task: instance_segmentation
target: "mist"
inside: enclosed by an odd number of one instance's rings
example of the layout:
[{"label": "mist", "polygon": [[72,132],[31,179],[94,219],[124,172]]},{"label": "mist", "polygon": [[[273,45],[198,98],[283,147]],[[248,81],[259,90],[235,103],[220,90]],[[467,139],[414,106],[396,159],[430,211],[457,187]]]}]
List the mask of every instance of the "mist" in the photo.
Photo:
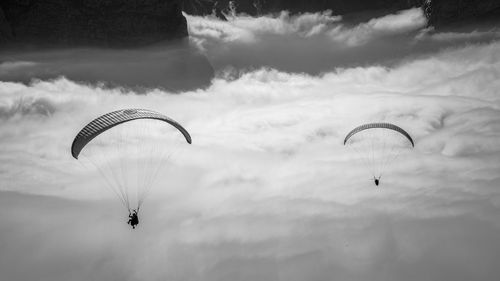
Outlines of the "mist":
[{"label": "mist", "polygon": [[[225,22],[209,17],[187,16],[190,34],[189,50],[196,58],[193,62],[165,47],[151,51],[64,50],[51,52],[4,53],[0,69],[0,213],[0,273],[7,280],[430,280],[495,280],[500,274],[500,173],[500,44],[496,27],[436,31],[429,27],[419,10],[413,9],[376,17],[352,24],[328,11],[291,17],[285,13],[254,18],[239,14]],[[161,112],[181,123],[190,132],[194,143],[173,158],[170,169],[158,176],[158,183],[142,209],[140,227],[133,231],[126,225],[127,213],[94,170],[85,168],[70,155],[71,142],[80,129],[99,115],[122,108],[145,108]],[[374,186],[370,173],[341,142],[350,129],[368,122],[391,122],[411,133],[416,147],[389,164],[381,186]],[[177,60],[193,75],[170,88],[170,83],[180,77]],[[132,59],[143,66],[136,76],[121,68]],[[114,83],[98,83],[105,76]],[[163,74],[153,74],[161,67]]]},{"label": "mist", "polygon": [[214,74],[214,70],[206,58],[186,41],[180,41],[157,44],[153,46],[136,49],[110,49],[86,48],[55,49],[36,50],[32,49],[22,50],[5,50],[0,56],[0,78],[4,81],[12,81],[26,84],[36,80],[53,80],[63,77],[79,83],[111,88],[129,88],[139,92],[144,92],[152,89],[159,88],[172,92],[176,92],[205,87],[209,85]]}]

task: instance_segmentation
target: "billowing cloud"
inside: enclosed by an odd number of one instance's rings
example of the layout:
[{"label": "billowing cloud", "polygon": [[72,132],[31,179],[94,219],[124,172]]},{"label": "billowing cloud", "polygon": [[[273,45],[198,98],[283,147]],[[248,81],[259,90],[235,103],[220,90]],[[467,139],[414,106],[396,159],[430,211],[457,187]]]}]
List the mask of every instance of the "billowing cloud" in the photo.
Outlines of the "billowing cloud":
[{"label": "billowing cloud", "polygon": [[[270,67],[252,69],[246,57],[242,68],[220,68],[209,87],[176,94],[159,89],[138,93],[126,88],[113,89],[78,83],[66,78],[34,81],[28,84],[0,81],[0,258],[0,272],[6,280],[412,280],[493,280],[498,274],[500,194],[498,190],[500,163],[500,43],[495,40],[422,53],[396,60],[389,64],[369,64],[352,67],[335,67],[320,74],[285,71]],[[165,113],[181,123],[192,135],[194,143],[173,158],[170,169],[158,177],[158,184],[142,210],[140,228],[131,232],[125,223],[126,213],[95,170],[84,167],[69,154],[71,142],[80,128],[100,114],[126,107],[147,108]],[[357,125],[375,121],[395,123],[410,132],[417,146],[390,163],[379,188],[373,185],[370,173],[355,154],[341,144],[345,134]],[[266,30],[268,38],[307,38],[311,45],[329,46],[331,39],[308,32],[317,25],[305,24]],[[398,19],[403,13],[366,22],[376,30],[367,39],[379,36],[378,31],[407,32],[415,21]],[[0,65],[1,72],[31,66],[23,61]],[[233,55],[246,56],[227,41],[232,53],[210,58],[228,59]],[[257,28],[248,22],[238,27],[255,36]],[[239,45],[249,49],[259,44],[235,38]],[[280,44],[274,51],[292,54]],[[327,26],[340,23],[332,17]],[[352,52],[365,50],[350,46]],[[296,19],[286,15],[288,22]]]},{"label": "billowing cloud", "polygon": [[331,11],[319,13],[307,13],[291,17],[288,12],[283,12],[275,16],[271,15],[261,16],[256,18],[243,15],[237,15],[229,17],[228,21],[222,21],[212,16],[200,17],[185,15],[189,22],[189,31],[191,36],[199,42],[203,39],[219,40],[227,43],[236,41],[260,43],[266,34],[281,35],[291,35],[306,38],[318,35],[326,36],[339,43],[343,43],[349,46],[362,45],[375,38],[414,31],[425,27],[427,21],[421,8],[408,9],[395,14],[373,19],[365,23],[361,23],[352,27],[342,23],[342,16],[333,16]]},{"label": "billowing cloud", "polygon": [[331,71],[333,67],[358,65],[375,61],[380,62],[393,59],[409,52],[412,47],[407,43],[413,39],[426,24],[426,20],[421,10],[417,8],[359,23],[344,20],[339,16],[335,16],[329,11],[314,14],[308,13],[300,15],[292,16],[285,12],[275,15],[268,15],[254,18],[243,15],[234,15],[223,21],[213,17],[199,17],[186,15],[191,39],[193,43],[205,52],[216,69],[222,69],[228,67],[245,68],[273,67],[284,71],[303,72],[311,74],[317,74],[326,71]]},{"label": "billowing cloud", "polygon": [[496,40],[497,32],[490,27],[474,27],[472,31],[465,29],[454,31],[436,31],[431,27],[426,27],[427,21],[421,9],[415,8],[367,20],[360,18],[335,16],[329,11],[320,13],[291,16],[285,12],[275,15],[268,15],[254,18],[243,15],[234,15],[223,21],[213,17],[199,17],[187,15],[190,36],[190,40],[205,53],[217,71],[227,68],[246,69],[255,69],[263,67],[270,67],[286,72],[303,72],[315,75],[331,71],[339,67],[364,66],[368,64],[389,65],[407,57],[431,54],[445,48],[453,48],[467,44],[486,43]]},{"label": "billowing cloud", "polygon": [[226,42],[238,41],[258,43],[262,38],[261,36],[266,34],[281,35],[289,35],[303,37],[307,38],[321,33],[330,28],[332,24],[341,20],[341,16],[332,16],[332,12],[328,11],[317,13],[308,13],[292,16],[285,11],[275,16],[262,16],[257,18],[244,15],[238,15],[230,16],[228,21],[222,21],[212,16],[200,17],[184,14],[187,18],[189,22],[189,32],[192,37],[199,39],[203,38],[212,39],[216,39]]},{"label": "billowing cloud", "polygon": [[339,28],[329,31],[329,35],[337,42],[342,42],[349,46],[353,46],[362,45],[374,39],[393,36],[416,31],[425,27],[427,23],[423,10],[419,8],[412,8],[414,9],[405,10],[395,14],[373,19],[365,23],[360,24],[352,28]]}]

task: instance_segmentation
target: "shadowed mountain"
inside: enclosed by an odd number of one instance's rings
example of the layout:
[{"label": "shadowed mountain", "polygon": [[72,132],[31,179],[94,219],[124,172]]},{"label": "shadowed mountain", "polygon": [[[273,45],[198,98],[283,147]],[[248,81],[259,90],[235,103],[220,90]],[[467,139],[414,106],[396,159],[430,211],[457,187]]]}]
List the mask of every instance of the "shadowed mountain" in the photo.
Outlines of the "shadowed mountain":
[{"label": "shadowed mountain", "polygon": [[110,86],[130,87],[136,89],[162,88],[174,92],[200,88],[208,85],[213,77],[213,70],[208,60],[187,43],[187,22],[181,11],[181,0],[79,0],[75,1],[57,0],[3,0],[0,4],[0,44],[3,48],[0,58],[0,80],[28,83],[34,79],[53,79],[63,76],[74,81]]},{"label": "shadowed mountain", "polygon": [[49,46],[99,46],[122,47],[142,46],[166,40],[187,37],[187,30],[186,21],[181,12],[181,0],[146,0],[142,1],[112,0],[101,1],[97,0],[79,0],[75,1],[57,0],[3,0],[0,4],[0,42],[21,45]]}]

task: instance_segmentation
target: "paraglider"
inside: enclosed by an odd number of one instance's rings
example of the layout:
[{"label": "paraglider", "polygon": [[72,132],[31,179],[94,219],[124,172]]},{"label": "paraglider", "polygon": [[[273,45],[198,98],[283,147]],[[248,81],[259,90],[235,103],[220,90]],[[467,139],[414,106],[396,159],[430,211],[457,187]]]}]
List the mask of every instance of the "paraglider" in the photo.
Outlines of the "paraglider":
[{"label": "paraglider", "polygon": [[125,109],[111,112],[98,117],[85,126],[77,135],[73,141],[71,148],[71,155],[78,160],[81,156],[96,169],[106,181],[106,185],[120,200],[129,213],[128,223],[135,229],[139,222],[138,216],[140,208],[154,185],[157,177],[170,163],[170,158],[179,148],[184,141],[191,145],[191,137],[185,128],[172,119],[158,112],[142,109]]},{"label": "paraglider", "polygon": [[129,219],[127,223],[132,226],[133,230],[139,223],[138,214],[138,210],[133,209],[132,213],[129,213]]},{"label": "paraglider", "polygon": [[372,173],[374,183],[377,187],[381,184],[380,180],[388,164],[393,161],[404,151],[414,147],[414,142],[411,136],[403,129],[393,124],[387,123],[370,123],[356,127],[347,134],[344,140],[344,145],[350,147],[358,153],[363,162]]}]

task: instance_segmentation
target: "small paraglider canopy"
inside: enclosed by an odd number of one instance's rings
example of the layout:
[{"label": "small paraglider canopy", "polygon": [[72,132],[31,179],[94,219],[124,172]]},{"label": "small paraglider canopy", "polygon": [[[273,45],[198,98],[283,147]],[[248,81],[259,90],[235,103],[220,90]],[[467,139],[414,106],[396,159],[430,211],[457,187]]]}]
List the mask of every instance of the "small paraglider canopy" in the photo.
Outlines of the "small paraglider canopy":
[{"label": "small paraglider canopy", "polygon": [[398,132],[407,138],[410,142],[413,148],[414,146],[414,142],[410,135],[404,130],[398,126],[388,123],[368,123],[370,124],[365,124],[357,127],[348,133],[344,140],[344,146],[350,138],[354,135],[362,131],[370,129],[387,129],[392,130]]},{"label": "small paraglider canopy", "polygon": [[344,145],[354,149],[372,173],[375,185],[379,185],[381,177],[384,172],[386,167],[400,155],[404,151],[409,148],[413,148],[415,145],[413,140],[409,133],[400,127],[390,123],[367,123],[359,126],[351,130],[346,136],[344,140]]}]

